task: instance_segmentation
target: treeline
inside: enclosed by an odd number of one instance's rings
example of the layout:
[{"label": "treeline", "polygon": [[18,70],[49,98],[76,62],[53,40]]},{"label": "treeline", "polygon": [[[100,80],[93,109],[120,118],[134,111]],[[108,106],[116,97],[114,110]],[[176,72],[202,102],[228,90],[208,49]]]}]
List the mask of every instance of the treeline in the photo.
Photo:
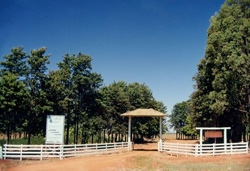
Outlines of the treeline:
[{"label": "treeline", "polygon": [[[28,144],[30,144],[32,135],[41,135],[45,136],[46,126],[46,115],[65,115],[65,144],[70,143],[70,137],[74,137],[71,143],[87,143],[91,137],[95,135],[100,138],[101,133],[109,135],[107,141],[119,141],[123,135],[127,134],[127,119],[120,116],[122,113],[139,108],[151,108],[166,113],[166,108],[163,103],[155,100],[150,89],[145,84],[133,83],[129,84],[123,81],[115,82],[107,86],[103,86],[103,80],[101,74],[92,71],[91,57],[80,53],[76,55],[65,54],[62,61],[58,63],[58,70],[48,71],[47,64],[50,64],[49,57],[51,56],[46,54],[46,48],[41,48],[36,50],[32,50],[30,54],[26,54],[20,46],[12,49],[10,54],[3,57],[6,60],[0,62],[0,132],[7,135],[7,141],[8,143],[13,133],[26,133],[28,140]],[[139,120],[133,119],[133,132],[136,137],[150,137],[158,135],[158,119],[154,118],[143,118]]]},{"label": "treeline", "polygon": [[197,126],[216,127],[231,127],[231,129],[229,137],[233,142],[246,141],[247,135],[250,131],[250,0],[227,0],[222,6],[219,13],[217,13],[211,18],[210,25],[208,32],[207,44],[204,57],[198,65],[198,72],[194,79],[196,82],[196,89],[189,100],[178,104],[174,108],[171,117],[172,126],[186,134],[196,134],[195,127]]}]

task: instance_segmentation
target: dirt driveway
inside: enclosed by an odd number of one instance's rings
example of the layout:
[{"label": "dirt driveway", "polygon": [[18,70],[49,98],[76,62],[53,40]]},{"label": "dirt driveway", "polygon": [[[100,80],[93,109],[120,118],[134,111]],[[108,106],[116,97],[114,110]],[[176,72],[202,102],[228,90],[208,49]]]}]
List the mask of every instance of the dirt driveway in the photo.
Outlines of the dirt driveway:
[{"label": "dirt driveway", "polygon": [[14,163],[7,165],[9,164],[5,162],[14,162],[12,161],[3,161],[6,163],[0,162],[2,165],[2,170],[15,171],[46,171],[44,170],[53,171],[85,171],[106,170],[104,171],[119,170],[123,171],[126,170],[169,170],[162,168],[166,168],[166,164],[173,165],[187,165],[191,163],[201,164],[206,163],[210,163],[215,164],[215,169],[219,165],[224,163],[228,164],[226,170],[235,170],[233,162],[235,161],[240,164],[247,165],[245,168],[248,167],[248,162],[250,165],[250,154],[244,155],[227,156],[205,157],[197,157],[173,156],[166,154],[158,152],[156,143],[151,143],[147,144],[140,144],[134,146],[134,151],[130,152],[114,154],[106,155],[92,156],[88,156],[71,158],[67,158],[62,160],[56,159],[40,161],[15,161]]}]

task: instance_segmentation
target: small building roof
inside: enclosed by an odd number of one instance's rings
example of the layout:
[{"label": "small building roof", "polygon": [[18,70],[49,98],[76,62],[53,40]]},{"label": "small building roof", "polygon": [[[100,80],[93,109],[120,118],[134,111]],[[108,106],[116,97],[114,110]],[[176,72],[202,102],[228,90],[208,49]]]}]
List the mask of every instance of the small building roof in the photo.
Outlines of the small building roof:
[{"label": "small building roof", "polygon": [[121,116],[125,116],[130,117],[128,116],[137,117],[162,117],[167,116],[167,115],[161,112],[157,111],[153,109],[136,109],[136,110],[125,112],[127,113],[121,114]]}]

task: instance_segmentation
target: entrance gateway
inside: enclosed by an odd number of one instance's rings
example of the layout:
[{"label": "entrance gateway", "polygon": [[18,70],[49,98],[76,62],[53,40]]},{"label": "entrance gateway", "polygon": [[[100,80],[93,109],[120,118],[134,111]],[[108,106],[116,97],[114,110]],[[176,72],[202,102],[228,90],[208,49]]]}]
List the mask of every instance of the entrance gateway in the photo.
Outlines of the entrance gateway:
[{"label": "entrance gateway", "polygon": [[120,115],[123,116],[124,116],[129,118],[128,123],[128,143],[131,144],[131,125],[132,117],[159,117],[159,143],[162,143],[162,118],[168,115],[165,114],[160,112],[153,109],[135,109],[137,110],[127,112],[123,114]]}]

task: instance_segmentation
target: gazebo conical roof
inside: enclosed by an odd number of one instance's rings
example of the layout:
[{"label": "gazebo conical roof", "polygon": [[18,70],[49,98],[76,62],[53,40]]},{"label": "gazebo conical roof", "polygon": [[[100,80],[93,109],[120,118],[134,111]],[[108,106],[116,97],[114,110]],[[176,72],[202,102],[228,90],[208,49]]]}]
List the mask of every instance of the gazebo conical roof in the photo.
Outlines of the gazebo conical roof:
[{"label": "gazebo conical roof", "polygon": [[152,109],[138,109],[131,111],[129,111],[123,114],[120,115],[123,116],[130,117],[128,116],[135,117],[162,117],[167,116],[167,115],[161,112],[155,110],[151,108]]}]

